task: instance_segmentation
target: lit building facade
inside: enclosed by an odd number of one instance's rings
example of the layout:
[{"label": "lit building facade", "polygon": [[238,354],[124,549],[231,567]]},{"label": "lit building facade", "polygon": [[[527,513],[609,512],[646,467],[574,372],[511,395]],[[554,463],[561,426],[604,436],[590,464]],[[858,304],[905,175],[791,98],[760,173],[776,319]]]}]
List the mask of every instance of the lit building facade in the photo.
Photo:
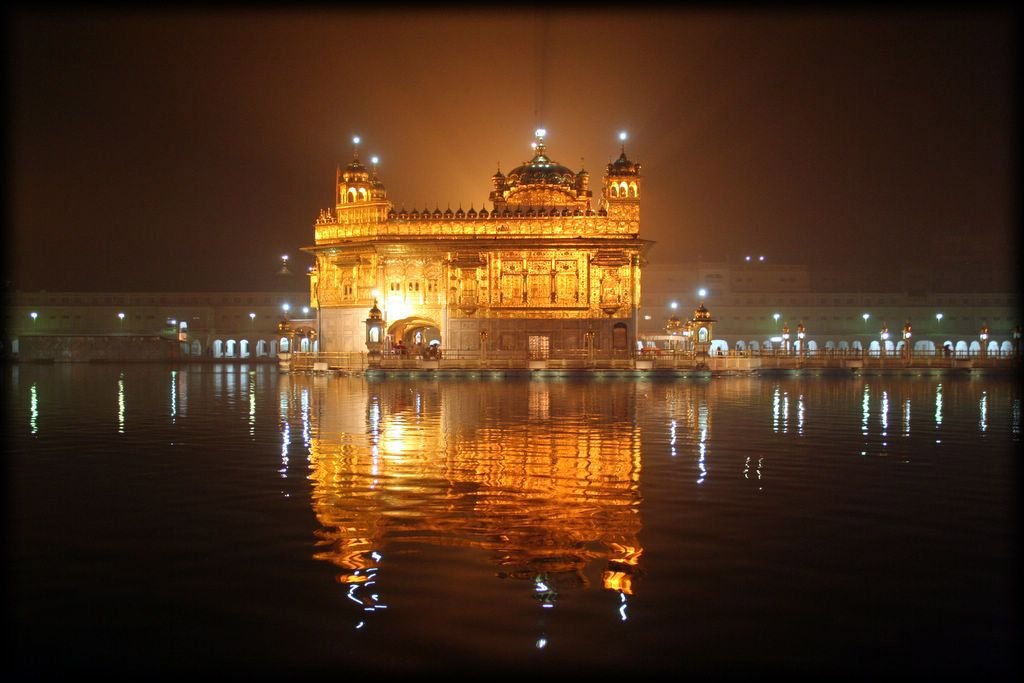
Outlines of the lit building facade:
[{"label": "lit building facade", "polygon": [[595,207],[588,172],[571,170],[548,157],[543,130],[538,130],[532,159],[504,174],[500,170],[491,177],[490,210],[396,211],[373,164],[369,170],[357,157],[337,171],[335,208],[322,211],[314,226],[315,244],[305,249],[316,257],[310,277],[310,302],[318,311],[320,350],[330,352],[365,351],[365,318],[376,301],[383,313],[388,344],[402,342],[409,347],[438,341],[447,353],[493,351],[528,351],[544,358],[550,351],[584,349],[591,336],[594,348],[628,353],[636,342],[642,263],[651,242],[640,239],[641,166],[627,158],[624,147],[618,159],[607,165]]}]

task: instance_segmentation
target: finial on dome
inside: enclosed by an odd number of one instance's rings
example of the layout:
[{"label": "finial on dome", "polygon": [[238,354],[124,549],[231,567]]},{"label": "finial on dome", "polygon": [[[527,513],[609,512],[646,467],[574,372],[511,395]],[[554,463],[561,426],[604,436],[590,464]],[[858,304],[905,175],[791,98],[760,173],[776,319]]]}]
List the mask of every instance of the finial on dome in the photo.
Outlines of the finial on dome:
[{"label": "finial on dome", "polygon": [[354,158],[358,160],[358,146],[361,140],[358,135],[352,138],[354,154]]},{"label": "finial on dome", "polygon": [[620,141],[622,144],[622,153],[625,154],[624,148],[624,144],[627,138],[627,134],[626,131],[621,131],[618,136]]}]

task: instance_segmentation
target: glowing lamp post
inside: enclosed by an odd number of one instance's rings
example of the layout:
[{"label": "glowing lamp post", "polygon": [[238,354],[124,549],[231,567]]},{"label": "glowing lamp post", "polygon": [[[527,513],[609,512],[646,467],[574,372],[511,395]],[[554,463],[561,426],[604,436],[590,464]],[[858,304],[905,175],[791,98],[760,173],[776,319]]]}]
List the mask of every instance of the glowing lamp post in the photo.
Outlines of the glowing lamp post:
[{"label": "glowing lamp post", "polygon": [[117,315],[118,319],[119,317],[120,327],[120,328],[123,333],[123,321],[125,317],[125,313],[120,311]]},{"label": "glowing lamp post", "polygon": [[790,334],[789,329],[788,322],[784,322],[783,327],[782,337],[783,341],[783,350],[784,354],[789,354],[789,340]]},{"label": "glowing lamp post", "polygon": [[886,343],[889,338],[889,334],[888,329],[884,321],[880,332],[881,344],[880,353],[881,357],[886,355]]},{"label": "glowing lamp post", "polygon": [[980,355],[983,357],[987,356],[987,342],[989,335],[989,329],[987,323],[982,325],[979,333],[980,341]]},{"label": "glowing lamp post", "polygon": [[801,320],[797,327],[797,334],[799,346],[799,354],[801,357],[805,356],[805,328]]},{"label": "glowing lamp post", "polygon": [[775,322],[775,328],[777,332],[778,330],[778,322],[781,316],[780,313],[775,312],[772,316]]},{"label": "glowing lamp post", "polygon": [[251,328],[254,328],[254,322],[256,315],[254,312],[250,312],[249,315],[251,323]]},{"label": "glowing lamp post", "polygon": [[34,312],[30,312],[29,316],[31,317],[33,323],[32,328],[33,326],[33,332],[35,331],[36,327],[36,320],[38,316],[38,312],[32,311]]},{"label": "glowing lamp post", "polygon": [[366,344],[368,351],[368,364],[375,367],[379,367],[381,362],[381,347],[383,342],[384,330],[384,322],[382,313],[378,306],[376,298],[369,312],[369,317],[365,320],[366,330]]},{"label": "glowing lamp post", "polygon": [[903,337],[903,355],[908,359],[911,355],[911,346],[912,328],[910,322],[906,321],[902,331]]}]

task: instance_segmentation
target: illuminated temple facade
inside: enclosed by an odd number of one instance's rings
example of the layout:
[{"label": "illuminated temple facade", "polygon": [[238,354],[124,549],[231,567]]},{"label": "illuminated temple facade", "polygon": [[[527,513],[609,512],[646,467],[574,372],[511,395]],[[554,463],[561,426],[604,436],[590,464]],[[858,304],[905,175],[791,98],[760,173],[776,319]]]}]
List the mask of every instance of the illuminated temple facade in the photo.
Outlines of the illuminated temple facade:
[{"label": "illuminated temple facade", "polygon": [[585,349],[589,335],[595,349],[627,352],[636,341],[642,262],[651,242],[640,239],[641,166],[627,158],[625,151],[607,167],[596,204],[587,171],[569,169],[548,157],[543,130],[537,132],[533,158],[506,173],[497,172],[491,177],[490,210],[396,211],[377,172],[364,166],[356,153],[352,161],[336,173],[335,208],[323,210],[315,223],[315,245],[305,249],[316,257],[310,276],[311,305],[317,309],[321,352],[366,351],[365,319],[376,301],[384,316],[388,343],[427,344],[437,340],[446,352],[513,351],[546,354],[551,351]]}]

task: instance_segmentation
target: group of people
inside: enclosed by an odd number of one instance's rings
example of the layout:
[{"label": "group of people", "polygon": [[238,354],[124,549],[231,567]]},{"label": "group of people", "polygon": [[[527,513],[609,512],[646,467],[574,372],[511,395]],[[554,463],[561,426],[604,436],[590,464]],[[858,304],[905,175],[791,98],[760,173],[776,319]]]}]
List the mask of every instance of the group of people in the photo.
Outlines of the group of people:
[{"label": "group of people", "polygon": [[[426,346],[421,342],[417,342],[412,350],[412,356],[425,359],[440,359],[441,355],[440,347],[439,343],[435,341]],[[399,339],[392,347],[393,354],[400,357],[408,357],[410,354],[410,348],[405,344],[403,340]]]}]

